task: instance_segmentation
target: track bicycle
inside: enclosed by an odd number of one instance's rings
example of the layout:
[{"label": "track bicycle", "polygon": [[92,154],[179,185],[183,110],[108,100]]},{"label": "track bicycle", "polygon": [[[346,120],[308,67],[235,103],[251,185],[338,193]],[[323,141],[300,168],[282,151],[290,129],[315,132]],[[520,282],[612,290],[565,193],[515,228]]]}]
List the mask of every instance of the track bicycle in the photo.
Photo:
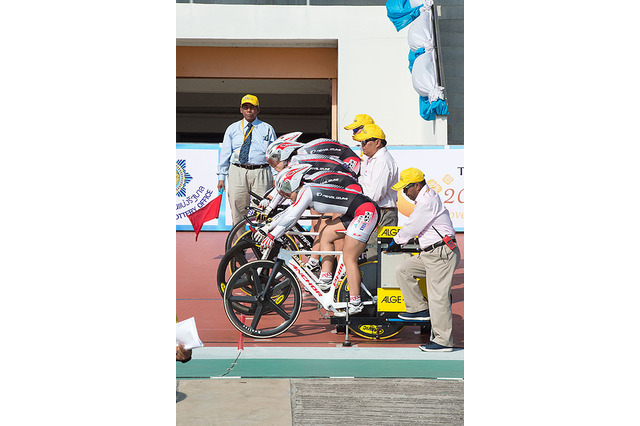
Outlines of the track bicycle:
[{"label": "track bicycle", "polygon": [[[252,222],[250,217],[245,217],[244,221],[250,229],[244,232],[225,253],[220,261],[218,265],[216,276],[216,283],[221,296],[224,294],[224,289],[231,275],[241,266],[251,261],[259,259],[263,259],[263,254],[259,244],[255,243],[253,236],[256,224]],[[274,244],[267,259],[275,260],[276,255],[281,247],[290,250],[301,250],[312,251],[313,236],[315,236],[319,233],[307,231],[298,223]],[[301,217],[301,220],[314,219],[322,218],[324,216],[316,215],[306,215]]]},{"label": "track bicycle", "polygon": [[[223,297],[225,313],[233,326],[246,336],[261,339],[275,337],[287,331],[296,321],[302,308],[302,295],[300,286],[307,290],[318,302],[318,307],[334,313],[346,308],[349,298],[348,285],[341,251],[314,251],[281,249],[274,260],[263,259],[250,262],[239,267],[228,280]],[[362,277],[361,296],[365,309],[358,315],[340,317],[325,315],[337,328],[346,331],[345,336],[347,342],[349,329],[359,336],[371,339],[384,339],[396,335],[407,325],[421,325],[421,334],[430,331],[430,323],[426,321],[404,321],[397,318],[397,314],[405,309],[380,310],[378,296],[379,289],[380,264],[375,261],[361,263],[360,268]],[[335,274],[330,288],[326,293],[318,288],[319,278],[305,269],[299,258],[301,254],[309,255],[313,253],[323,255],[338,255]],[[251,312],[250,323],[245,325],[245,312]],[[286,291],[288,297],[278,299]],[[379,253],[382,247],[378,244]],[[401,297],[395,299],[401,301]]]}]

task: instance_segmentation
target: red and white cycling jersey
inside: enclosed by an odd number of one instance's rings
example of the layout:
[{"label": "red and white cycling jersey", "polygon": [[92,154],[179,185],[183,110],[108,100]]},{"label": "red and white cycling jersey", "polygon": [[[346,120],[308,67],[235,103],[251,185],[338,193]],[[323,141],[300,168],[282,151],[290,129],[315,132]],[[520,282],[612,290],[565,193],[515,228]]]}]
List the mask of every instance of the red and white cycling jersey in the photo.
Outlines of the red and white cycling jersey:
[{"label": "red and white cycling jersey", "polygon": [[312,208],[321,213],[338,213],[342,215],[341,219],[347,230],[346,235],[365,243],[378,224],[380,215],[378,206],[370,198],[355,190],[332,185],[310,183],[303,186],[299,192],[296,201],[284,211],[275,217],[266,230],[276,238],[281,236],[297,222],[307,208]]},{"label": "red and white cycling jersey", "polygon": [[309,183],[334,185],[337,186],[358,191],[359,193],[363,192],[361,186],[353,175],[349,173],[334,171],[321,171],[323,170],[310,173],[304,173],[302,180],[302,185]]},{"label": "red and white cycling jersey", "polygon": [[319,171],[331,171],[351,174],[355,178],[357,178],[358,174],[339,158],[331,156],[316,154],[297,154],[292,156],[288,164],[288,166],[300,164],[310,164],[311,166],[308,173],[311,173]]},{"label": "red and white cycling jersey", "polygon": [[[324,155],[311,154],[309,155],[296,155],[292,157],[289,166],[301,164],[307,164],[312,165],[305,173],[302,178],[302,184],[312,183],[329,184],[350,188],[362,193],[362,189],[356,178],[356,173],[352,170],[343,162],[337,158]],[[268,210],[272,211],[285,199],[274,190],[272,190],[273,197],[268,206]]]},{"label": "red and white cycling jersey", "polygon": [[359,173],[360,167],[361,159],[350,147],[335,140],[323,138],[319,138],[309,142],[297,150],[297,155],[301,155],[316,154],[330,156],[338,158],[348,165],[350,169],[354,171],[356,175]]}]

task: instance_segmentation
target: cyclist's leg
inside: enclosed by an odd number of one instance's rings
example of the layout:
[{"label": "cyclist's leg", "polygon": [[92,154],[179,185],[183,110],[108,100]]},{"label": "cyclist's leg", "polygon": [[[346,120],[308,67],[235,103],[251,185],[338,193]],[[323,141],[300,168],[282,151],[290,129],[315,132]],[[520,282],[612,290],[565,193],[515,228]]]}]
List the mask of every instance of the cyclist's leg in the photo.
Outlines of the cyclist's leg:
[{"label": "cyclist's leg", "polygon": [[[345,229],[345,225],[341,221],[340,217],[334,218],[328,220],[326,225],[319,236],[320,242],[320,249],[323,251],[331,251],[335,250],[335,241],[344,238],[344,233],[338,233],[335,231]],[[330,255],[322,255],[322,273],[332,273],[333,269],[334,256]]]},{"label": "cyclist's leg", "polygon": [[[325,219],[312,219],[311,231],[320,233],[326,226],[328,221]],[[318,234],[314,238],[312,246],[312,251],[316,251],[320,250],[320,239]],[[313,254],[308,257],[319,260],[321,255]],[[317,215],[320,213],[315,210],[311,208],[309,213],[313,215]]]},{"label": "cyclist's leg", "polygon": [[344,238],[343,259],[346,269],[347,281],[349,284],[349,293],[352,298],[360,295],[361,276],[358,263],[358,259],[364,251],[366,247],[366,242],[359,241],[349,235]]},{"label": "cyclist's leg", "polygon": [[353,300],[354,296],[359,299],[361,278],[358,263],[358,257],[365,251],[368,239],[375,229],[379,221],[379,218],[376,207],[373,203],[369,202],[362,204],[356,209],[353,220],[350,221],[347,228],[343,251],[343,260],[345,264],[348,282],[349,282],[350,296]]},{"label": "cyclist's leg", "polygon": [[[334,250],[338,251],[342,251],[343,249],[344,238],[340,238],[334,242]],[[341,220],[344,226],[343,230],[344,228],[345,230],[348,225],[349,221]],[[341,215],[337,213],[334,213],[332,217],[335,218],[339,218]],[[343,235],[345,234],[341,234],[341,236]]]}]

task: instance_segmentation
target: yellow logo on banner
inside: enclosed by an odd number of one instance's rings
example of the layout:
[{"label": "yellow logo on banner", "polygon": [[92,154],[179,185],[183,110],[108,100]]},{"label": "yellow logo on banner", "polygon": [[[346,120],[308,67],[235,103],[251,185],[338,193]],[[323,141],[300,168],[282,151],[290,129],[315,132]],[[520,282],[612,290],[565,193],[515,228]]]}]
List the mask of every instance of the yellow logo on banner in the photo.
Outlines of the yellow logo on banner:
[{"label": "yellow logo on banner", "polygon": [[380,228],[377,235],[379,237],[384,237],[391,238],[395,236],[401,228],[402,227],[390,226],[387,226]]}]

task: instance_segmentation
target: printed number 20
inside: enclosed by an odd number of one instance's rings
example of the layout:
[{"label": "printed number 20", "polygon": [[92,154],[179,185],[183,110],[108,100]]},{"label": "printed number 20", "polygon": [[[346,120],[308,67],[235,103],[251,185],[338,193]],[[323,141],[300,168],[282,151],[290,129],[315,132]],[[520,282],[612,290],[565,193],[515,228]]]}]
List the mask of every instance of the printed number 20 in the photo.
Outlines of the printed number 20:
[{"label": "printed number 20", "polygon": [[[451,188],[449,188],[445,190],[445,195],[449,197],[448,199],[443,202],[446,203],[454,203],[455,190]],[[459,191],[457,198],[458,203],[464,203],[463,199],[462,198],[462,194],[464,190],[464,188]]]}]

